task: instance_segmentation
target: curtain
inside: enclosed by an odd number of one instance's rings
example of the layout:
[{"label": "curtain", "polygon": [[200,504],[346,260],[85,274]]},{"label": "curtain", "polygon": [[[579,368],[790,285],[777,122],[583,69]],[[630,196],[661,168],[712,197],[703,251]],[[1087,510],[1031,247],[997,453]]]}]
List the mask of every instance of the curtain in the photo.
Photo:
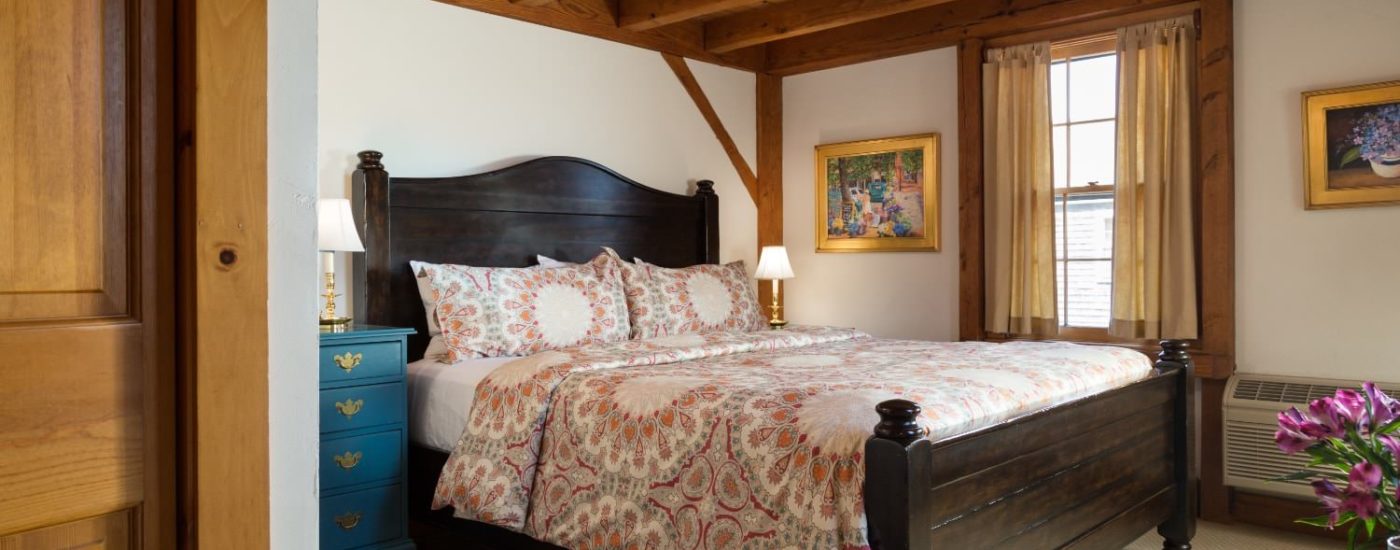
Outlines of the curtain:
[{"label": "curtain", "polygon": [[1111,320],[1109,334],[1128,338],[1189,339],[1197,336],[1196,280],[1192,204],[1192,108],[1194,67],[1196,62],[1194,23],[1190,16],[1118,29],[1119,73],[1116,182],[1115,189]]},{"label": "curtain", "polygon": [[983,67],[984,154],[985,190],[986,328],[989,332],[1040,336],[1056,334],[1058,327],[1055,276],[1051,122],[1049,96],[1050,43],[1046,42],[986,51],[987,60]]}]

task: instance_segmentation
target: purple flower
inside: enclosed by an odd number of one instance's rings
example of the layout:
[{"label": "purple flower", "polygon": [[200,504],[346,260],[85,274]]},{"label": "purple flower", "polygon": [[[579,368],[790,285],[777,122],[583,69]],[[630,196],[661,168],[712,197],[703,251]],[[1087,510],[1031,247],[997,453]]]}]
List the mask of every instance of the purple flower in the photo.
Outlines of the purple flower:
[{"label": "purple flower", "polygon": [[1311,482],[1315,494],[1323,508],[1327,513],[1329,517],[1328,528],[1334,526],[1338,520],[1342,505],[1342,493],[1331,481],[1324,479],[1318,479]]},{"label": "purple flower", "polygon": [[1366,401],[1359,392],[1347,389],[1339,389],[1331,401],[1331,405],[1339,416],[1351,425],[1360,427],[1369,426],[1366,408]]},{"label": "purple flower", "polygon": [[1381,510],[1381,505],[1379,501],[1372,492],[1353,492],[1349,490],[1344,498],[1341,508],[1342,511],[1349,511],[1355,513],[1359,518],[1363,520],[1378,516]]},{"label": "purple flower", "polygon": [[1387,424],[1400,417],[1400,402],[1378,389],[1374,383],[1368,381],[1363,384],[1363,390],[1372,403],[1372,418],[1374,426],[1378,428]]},{"label": "purple flower", "polygon": [[1325,397],[1313,401],[1309,405],[1309,415],[1313,421],[1301,426],[1303,433],[1311,437],[1320,439],[1326,437],[1340,437],[1346,434],[1343,420],[1337,409],[1333,398]]},{"label": "purple flower", "polygon": [[1368,491],[1380,486],[1382,475],[1382,471],[1380,467],[1374,464],[1367,462],[1361,462],[1352,468],[1348,476],[1349,483],[1348,492],[1358,489]]},{"label": "purple flower", "polygon": [[1317,443],[1318,439],[1307,434],[1303,427],[1307,424],[1315,424],[1294,407],[1278,413],[1278,422],[1279,428],[1275,435],[1276,444],[1285,453],[1291,455],[1304,450]]},{"label": "purple flower", "polygon": [[1396,463],[1398,468],[1400,468],[1400,439],[1390,435],[1378,436],[1383,445],[1392,456]]},{"label": "purple flower", "polygon": [[1360,117],[1352,131],[1352,142],[1360,147],[1360,157],[1369,161],[1387,157],[1400,156],[1400,105],[1391,104],[1375,108],[1367,112]]}]

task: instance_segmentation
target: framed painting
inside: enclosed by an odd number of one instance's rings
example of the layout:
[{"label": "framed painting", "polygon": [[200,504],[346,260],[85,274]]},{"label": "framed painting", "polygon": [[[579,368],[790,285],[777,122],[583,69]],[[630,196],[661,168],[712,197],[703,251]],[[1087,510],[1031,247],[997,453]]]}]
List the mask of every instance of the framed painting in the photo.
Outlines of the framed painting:
[{"label": "framed painting", "polygon": [[1400,204],[1400,80],[1345,88],[1307,92],[1303,94],[1305,181],[1305,204],[1308,209]]},{"label": "framed painting", "polygon": [[815,177],[817,252],[910,251],[938,251],[940,247],[939,223],[940,169],[938,133],[816,146]]}]

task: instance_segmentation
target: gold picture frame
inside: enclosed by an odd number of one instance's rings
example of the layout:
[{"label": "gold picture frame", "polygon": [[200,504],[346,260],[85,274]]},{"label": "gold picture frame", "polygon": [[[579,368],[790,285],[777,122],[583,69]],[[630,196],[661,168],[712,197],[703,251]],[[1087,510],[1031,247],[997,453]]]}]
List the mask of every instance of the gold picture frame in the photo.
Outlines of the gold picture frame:
[{"label": "gold picture frame", "polygon": [[867,252],[878,251],[907,252],[940,250],[940,160],[939,133],[820,145],[815,147],[815,221],[817,252]]},{"label": "gold picture frame", "polygon": [[1400,204],[1400,155],[1392,154],[1400,151],[1399,138],[1381,139],[1374,137],[1397,134],[1370,131],[1381,125],[1393,130],[1394,122],[1386,123],[1386,116],[1394,116],[1400,108],[1400,80],[1358,86],[1303,92],[1304,183],[1305,207],[1310,210],[1319,209]]}]

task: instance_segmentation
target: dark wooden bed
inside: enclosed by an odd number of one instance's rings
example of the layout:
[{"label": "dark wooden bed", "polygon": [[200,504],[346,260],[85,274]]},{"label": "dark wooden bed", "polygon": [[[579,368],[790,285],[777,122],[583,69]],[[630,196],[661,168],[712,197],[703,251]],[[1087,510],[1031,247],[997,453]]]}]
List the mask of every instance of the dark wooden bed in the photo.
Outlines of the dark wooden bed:
[{"label": "dark wooden bed", "polygon": [[[1191,361],[1184,342],[1164,341],[1153,374],[1132,384],[1017,417],[994,426],[937,441],[923,439],[914,421],[921,405],[902,400],[883,401],[877,408],[881,420],[866,445],[865,505],[871,546],[880,549],[933,548],[1119,548],[1156,526],[1166,549],[1188,549],[1195,529]],[[409,360],[420,358],[426,345],[426,322],[409,260],[511,268],[533,265],[536,253],[578,262],[592,257],[603,245],[666,267],[719,262],[718,201],[711,182],[699,181],[691,197],[651,189],[585,159],[545,157],[484,174],[441,178],[390,178],[377,151],[363,151],[353,179],[353,203],[367,253],[354,259],[353,288],[359,317],[371,324],[416,327],[419,333],[410,339]],[[412,535],[421,548],[555,548],[505,529],[452,517],[450,510],[431,511],[428,506],[446,453],[410,445],[408,492]]]}]

